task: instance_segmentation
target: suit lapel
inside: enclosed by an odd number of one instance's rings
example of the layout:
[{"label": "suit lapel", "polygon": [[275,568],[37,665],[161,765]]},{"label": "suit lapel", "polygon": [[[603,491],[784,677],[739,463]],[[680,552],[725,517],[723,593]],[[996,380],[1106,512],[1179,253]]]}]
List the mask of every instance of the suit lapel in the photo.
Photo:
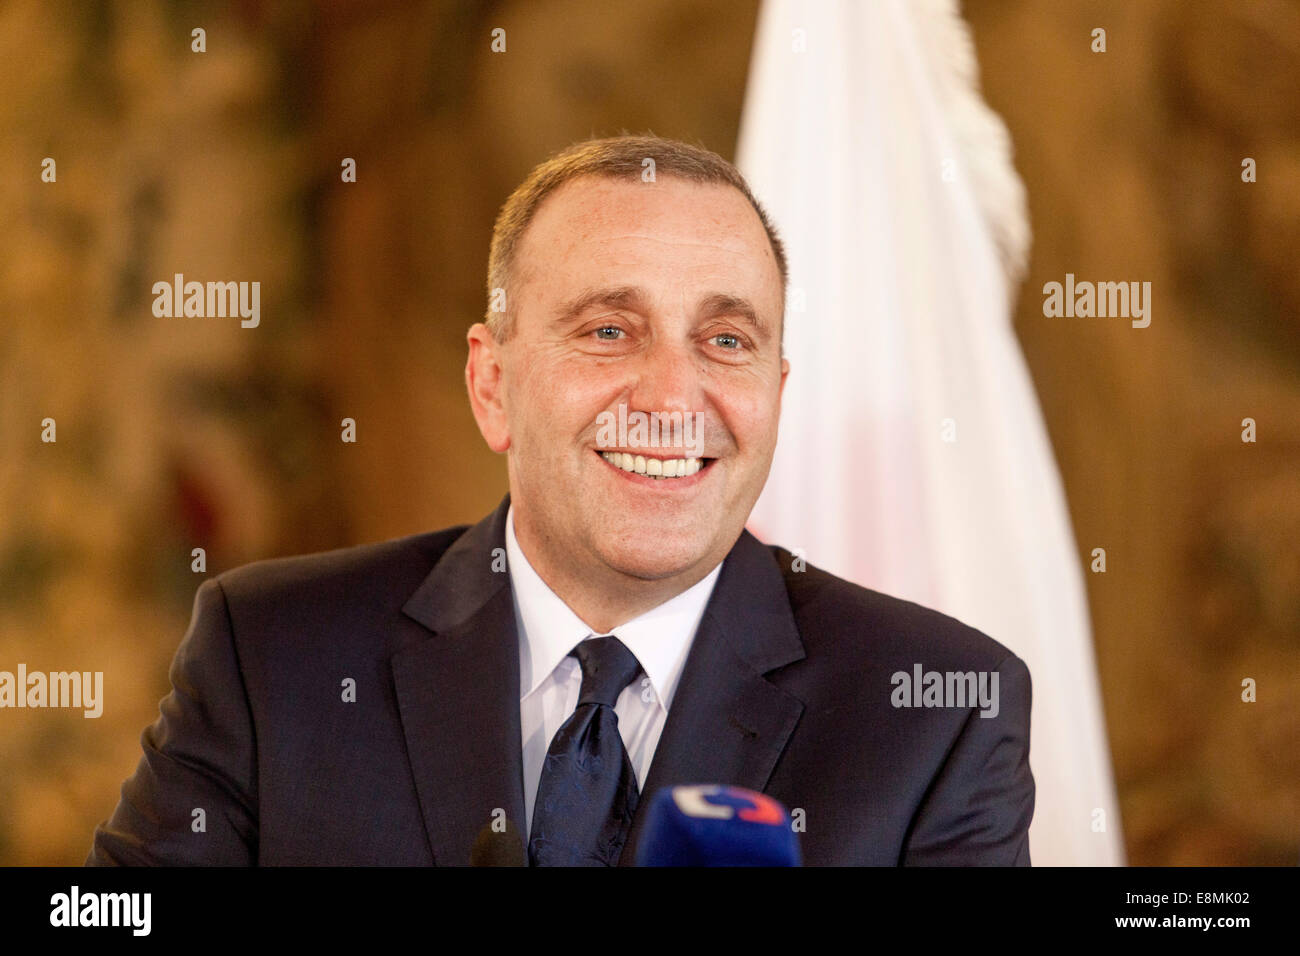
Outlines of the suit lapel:
[{"label": "suit lapel", "polygon": [[783,574],[769,550],[746,530],[728,555],[693,642],[654,755],[620,865],[633,865],[651,799],[659,789],[680,784],[721,783],[762,791],[803,710],[803,703],[765,679],[764,674],[806,656],[790,607]]},{"label": "suit lapel", "polygon": [[522,834],[524,810],[519,697],[519,651],[514,609],[508,574],[492,567],[504,568],[504,547],[508,495],[494,514],[465,532],[446,552],[402,610],[434,634],[399,651],[391,660],[400,714],[425,826],[437,864],[467,865],[476,837],[503,809],[507,820]]}]

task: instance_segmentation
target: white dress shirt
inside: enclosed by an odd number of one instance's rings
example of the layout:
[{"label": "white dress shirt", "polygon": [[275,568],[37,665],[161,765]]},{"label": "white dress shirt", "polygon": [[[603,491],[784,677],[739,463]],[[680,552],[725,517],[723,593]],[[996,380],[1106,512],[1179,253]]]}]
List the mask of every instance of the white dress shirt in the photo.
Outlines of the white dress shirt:
[{"label": "white dress shirt", "polygon": [[[507,515],[506,548],[519,640],[520,668],[520,703],[526,834],[530,835],[533,809],[544,760],[554,734],[575,710],[580,693],[582,673],[577,659],[569,654],[579,641],[599,634],[581,620],[542,579],[525,558],[514,533],[512,504]],[[615,707],[620,733],[641,789],[644,784],[688,652],[721,568],[721,562],[704,579],[678,595],[611,631],[636,656],[644,673],[621,692]]]}]

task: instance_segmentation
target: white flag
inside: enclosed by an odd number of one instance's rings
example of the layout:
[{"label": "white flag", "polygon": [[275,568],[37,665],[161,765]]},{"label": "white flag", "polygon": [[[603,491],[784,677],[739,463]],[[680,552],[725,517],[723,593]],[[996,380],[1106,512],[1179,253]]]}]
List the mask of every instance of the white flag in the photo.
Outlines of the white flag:
[{"label": "white flag", "polygon": [[769,481],[749,523],[758,537],[800,550],[808,562],[873,589],[933,607],[985,632],[1024,658],[1033,677],[1030,763],[1038,789],[1029,845],[1035,865],[1118,865],[1124,858],[1091,638],[1081,562],[1038,402],[1011,324],[1011,304],[1029,245],[1022,184],[1012,169],[1006,129],[979,97],[973,47],[955,4],[946,0],[764,0],[751,67],[737,162],[784,238],[791,270],[784,345],[792,367],[784,395],[780,437]]}]

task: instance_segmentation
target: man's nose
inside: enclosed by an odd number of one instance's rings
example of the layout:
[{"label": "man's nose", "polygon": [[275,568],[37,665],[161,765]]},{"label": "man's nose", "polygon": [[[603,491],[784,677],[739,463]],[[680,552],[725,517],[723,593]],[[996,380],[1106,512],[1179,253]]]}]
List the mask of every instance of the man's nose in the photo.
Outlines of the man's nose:
[{"label": "man's nose", "polygon": [[648,412],[702,412],[702,385],[697,358],[688,346],[678,343],[661,342],[655,343],[642,354],[637,371],[637,379],[629,397],[630,409]]}]

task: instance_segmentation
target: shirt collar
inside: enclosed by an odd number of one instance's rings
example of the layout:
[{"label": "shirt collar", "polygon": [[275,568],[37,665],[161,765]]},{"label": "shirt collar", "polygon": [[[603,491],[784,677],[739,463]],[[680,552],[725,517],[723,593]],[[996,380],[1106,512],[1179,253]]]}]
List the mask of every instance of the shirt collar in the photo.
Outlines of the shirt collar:
[{"label": "shirt collar", "polygon": [[[512,503],[506,521],[506,549],[520,637],[521,701],[538,688],[579,641],[594,633],[539,576],[522,552],[514,532]],[[721,563],[692,587],[609,632],[618,637],[638,659],[665,711],[669,707],[695,634],[721,570]]]}]

